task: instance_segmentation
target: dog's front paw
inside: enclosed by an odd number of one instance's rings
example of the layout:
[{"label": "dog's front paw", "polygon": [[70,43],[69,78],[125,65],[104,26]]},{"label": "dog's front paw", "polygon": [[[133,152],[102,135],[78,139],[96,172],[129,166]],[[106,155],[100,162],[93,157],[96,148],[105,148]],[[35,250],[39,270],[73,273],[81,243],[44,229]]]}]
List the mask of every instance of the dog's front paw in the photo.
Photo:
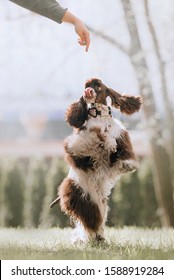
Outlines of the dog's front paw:
[{"label": "dog's front paw", "polygon": [[112,153],[116,153],[117,151],[117,149],[116,144],[115,146],[111,146],[109,149],[110,152]]},{"label": "dog's front paw", "polygon": [[119,164],[119,168],[121,172],[125,173],[129,172],[133,172],[137,170],[139,167],[139,162],[136,160],[123,160],[125,161],[120,161]]},{"label": "dog's front paw", "polygon": [[107,139],[105,145],[106,145],[106,149],[111,153],[116,153],[117,151],[117,144],[115,138],[109,138],[111,139]]}]

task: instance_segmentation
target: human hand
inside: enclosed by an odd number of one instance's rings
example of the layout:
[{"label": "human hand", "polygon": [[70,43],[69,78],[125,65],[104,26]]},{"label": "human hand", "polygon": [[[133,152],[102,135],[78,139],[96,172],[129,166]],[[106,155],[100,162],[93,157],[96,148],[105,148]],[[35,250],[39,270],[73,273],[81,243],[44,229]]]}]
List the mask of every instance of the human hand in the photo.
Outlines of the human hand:
[{"label": "human hand", "polygon": [[79,37],[78,42],[81,46],[86,46],[85,50],[88,51],[90,44],[90,35],[88,30],[81,20],[68,11],[67,10],[62,20],[63,22],[67,22],[73,24],[75,28],[75,30]]},{"label": "human hand", "polygon": [[75,23],[75,30],[79,37],[78,42],[81,46],[86,46],[85,51],[86,49],[86,53],[88,51],[90,44],[90,35],[88,30],[81,20],[77,19]]}]

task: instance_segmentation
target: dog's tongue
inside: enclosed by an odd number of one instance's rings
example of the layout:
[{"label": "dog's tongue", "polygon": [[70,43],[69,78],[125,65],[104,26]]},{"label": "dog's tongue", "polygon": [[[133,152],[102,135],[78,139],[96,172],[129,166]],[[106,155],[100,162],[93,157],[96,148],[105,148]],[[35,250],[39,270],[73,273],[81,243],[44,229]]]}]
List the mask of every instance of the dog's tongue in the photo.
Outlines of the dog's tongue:
[{"label": "dog's tongue", "polygon": [[93,89],[91,87],[87,87],[84,91],[84,97],[89,98],[93,97]]}]

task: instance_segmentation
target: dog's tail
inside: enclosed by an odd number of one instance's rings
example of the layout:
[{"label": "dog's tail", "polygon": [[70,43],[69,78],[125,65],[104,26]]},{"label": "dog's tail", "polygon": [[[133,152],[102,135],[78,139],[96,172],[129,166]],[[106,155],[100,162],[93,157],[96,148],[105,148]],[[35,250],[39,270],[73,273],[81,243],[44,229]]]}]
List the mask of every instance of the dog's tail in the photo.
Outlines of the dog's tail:
[{"label": "dog's tail", "polygon": [[57,204],[59,203],[60,199],[60,197],[58,197],[53,201],[52,202],[49,206],[51,208],[52,208]]}]

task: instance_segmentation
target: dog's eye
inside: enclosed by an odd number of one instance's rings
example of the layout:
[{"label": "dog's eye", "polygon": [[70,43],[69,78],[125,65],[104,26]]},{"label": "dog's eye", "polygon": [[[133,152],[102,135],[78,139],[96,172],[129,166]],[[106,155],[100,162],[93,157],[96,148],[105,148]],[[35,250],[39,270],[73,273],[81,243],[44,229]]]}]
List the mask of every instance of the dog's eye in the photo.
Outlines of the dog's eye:
[{"label": "dog's eye", "polygon": [[95,86],[95,90],[100,91],[101,91],[101,87],[99,86]]}]

